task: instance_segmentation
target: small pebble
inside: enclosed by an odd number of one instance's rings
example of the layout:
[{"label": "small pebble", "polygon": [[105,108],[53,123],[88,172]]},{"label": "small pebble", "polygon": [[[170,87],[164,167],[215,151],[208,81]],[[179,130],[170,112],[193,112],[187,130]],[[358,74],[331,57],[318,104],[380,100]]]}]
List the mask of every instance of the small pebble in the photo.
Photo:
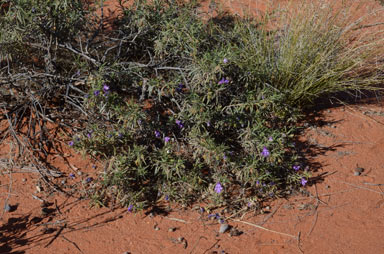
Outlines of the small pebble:
[{"label": "small pebble", "polygon": [[357,176],[361,175],[361,174],[364,170],[364,168],[358,167],[356,167],[354,171],[354,175]]},{"label": "small pebble", "polygon": [[180,236],[180,238],[179,236],[177,240],[180,242],[182,242],[184,239],[184,237]]},{"label": "small pebble", "polygon": [[224,233],[229,229],[229,225],[225,223],[220,225],[219,233]]},{"label": "small pebble", "polygon": [[156,226],[153,228],[157,231],[161,229],[157,226]]},{"label": "small pebble", "polygon": [[6,212],[10,212],[11,210],[11,206],[10,205],[6,203],[4,206],[4,211]]},{"label": "small pebble", "polygon": [[22,182],[26,182],[27,180],[28,179],[24,178],[23,177]]},{"label": "small pebble", "polygon": [[231,228],[230,230],[230,234],[231,238],[233,236],[239,236],[244,233],[236,228]]},{"label": "small pebble", "polygon": [[177,229],[175,227],[171,227],[167,230],[170,232],[173,232]]},{"label": "small pebble", "polygon": [[78,171],[77,173],[80,177],[83,173],[81,171]]}]

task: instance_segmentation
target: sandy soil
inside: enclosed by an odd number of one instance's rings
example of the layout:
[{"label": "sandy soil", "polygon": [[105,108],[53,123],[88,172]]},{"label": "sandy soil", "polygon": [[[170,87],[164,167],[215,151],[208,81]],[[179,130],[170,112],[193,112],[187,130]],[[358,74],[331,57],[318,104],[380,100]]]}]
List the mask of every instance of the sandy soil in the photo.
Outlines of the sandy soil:
[{"label": "sandy soil", "polygon": [[[189,209],[172,207],[167,203],[162,203],[162,209],[135,213],[122,208],[89,208],[89,200],[79,200],[75,197],[67,197],[61,194],[48,194],[40,189],[39,176],[31,166],[10,168],[5,165],[9,147],[5,141],[0,146],[0,208],[0,253],[64,253],[90,253],[94,254],[115,253],[231,253],[384,253],[384,243],[382,238],[384,230],[384,134],[384,112],[383,105],[377,101],[373,104],[362,104],[330,108],[322,111],[309,123],[300,143],[319,148],[310,150],[313,165],[317,165],[317,169],[307,188],[307,195],[297,195],[287,199],[276,200],[265,209],[265,213],[260,215],[246,214],[241,218],[227,218],[228,224],[233,228],[224,234],[219,233],[220,225],[216,220],[208,219],[208,212],[201,213],[198,205]],[[96,177],[98,171],[104,170],[102,166],[70,149],[65,143],[60,143],[63,151],[67,156],[63,159],[53,154],[48,157],[49,162],[67,176],[71,173],[75,173],[75,178],[59,178],[62,183],[82,191],[94,183],[84,181],[88,177]],[[236,9],[248,4],[252,1],[237,1],[231,8]],[[11,211],[4,212],[5,201],[10,205]]]}]

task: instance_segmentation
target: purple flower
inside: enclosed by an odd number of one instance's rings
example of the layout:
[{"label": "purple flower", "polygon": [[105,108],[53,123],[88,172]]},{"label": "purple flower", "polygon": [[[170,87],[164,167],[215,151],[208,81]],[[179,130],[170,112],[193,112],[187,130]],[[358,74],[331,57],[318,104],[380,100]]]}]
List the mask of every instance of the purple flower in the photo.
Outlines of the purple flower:
[{"label": "purple flower", "polygon": [[169,196],[167,195],[165,195],[165,201],[169,201]]},{"label": "purple flower", "polygon": [[183,128],[184,126],[182,122],[180,120],[176,120],[176,124],[180,127],[178,128]]},{"label": "purple flower", "polygon": [[100,92],[99,90],[95,90],[94,93],[95,96],[97,96],[101,93]]},{"label": "purple flower", "polygon": [[86,179],[86,183],[89,183],[93,181],[93,178],[91,177],[87,177]]},{"label": "purple flower", "polygon": [[180,83],[176,89],[177,92],[181,93],[183,91],[184,85]]},{"label": "purple flower", "polygon": [[219,194],[220,193],[223,191],[223,188],[220,182],[218,182],[215,186],[214,191],[215,189],[215,192]]},{"label": "purple flower", "polygon": [[74,177],[75,179],[75,174],[74,173],[70,173],[69,176],[69,177],[73,179]]},{"label": "purple flower", "polygon": [[89,95],[87,94],[84,95],[85,98],[89,98]]},{"label": "purple flower", "polygon": [[90,138],[92,137],[92,134],[91,133],[87,133],[87,137]]},{"label": "purple flower", "polygon": [[161,135],[159,131],[155,130],[155,137],[159,138]]},{"label": "purple flower", "polygon": [[123,134],[119,132],[118,135],[119,139],[120,138],[124,135]]},{"label": "purple flower", "polygon": [[229,80],[222,78],[218,83],[219,85],[224,84],[230,83],[229,82]]},{"label": "purple flower", "polygon": [[273,140],[274,139],[270,136],[268,139],[268,141],[272,142]]},{"label": "purple flower", "polygon": [[169,142],[171,138],[167,136],[165,137],[164,138],[165,143]]},{"label": "purple flower", "polygon": [[215,214],[209,214],[208,217],[209,219],[215,217],[213,218],[220,219],[220,215],[217,213]]},{"label": "purple flower", "polygon": [[267,149],[264,145],[263,150],[261,154],[264,158],[265,156],[265,158],[270,156],[270,153],[268,149]]},{"label": "purple flower", "polygon": [[210,127],[211,125],[210,121],[206,122],[207,126]]},{"label": "purple flower", "polygon": [[200,207],[200,212],[202,213],[206,212],[205,211],[204,207]]},{"label": "purple flower", "polygon": [[256,182],[256,185],[260,185],[260,181],[258,179]]},{"label": "purple flower", "polygon": [[223,60],[223,63],[227,63],[228,61],[227,57],[226,59],[225,57]]},{"label": "purple flower", "polygon": [[223,155],[223,159],[226,160],[227,160],[227,156],[225,155]]},{"label": "purple flower", "polygon": [[213,214],[209,214],[208,217],[209,219],[213,217],[215,217],[215,215]]},{"label": "purple flower", "polygon": [[103,86],[103,90],[106,94],[110,89],[110,87],[106,84],[104,84]]},{"label": "purple flower", "polygon": [[129,205],[127,210],[130,212],[134,211],[133,210],[133,205],[131,204]]},{"label": "purple flower", "polygon": [[299,171],[300,167],[300,165],[294,165],[293,168],[295,171]]},{"label": "purple flower", "polygon": [[74,144],[73,140],[72,142],[71,140],[68,144],[69,146],[73,146]]},{"label": "purple flower", "polygon": [[301,183],[304,187],[306,185],[308,181],[304,178],[301,178]]}]

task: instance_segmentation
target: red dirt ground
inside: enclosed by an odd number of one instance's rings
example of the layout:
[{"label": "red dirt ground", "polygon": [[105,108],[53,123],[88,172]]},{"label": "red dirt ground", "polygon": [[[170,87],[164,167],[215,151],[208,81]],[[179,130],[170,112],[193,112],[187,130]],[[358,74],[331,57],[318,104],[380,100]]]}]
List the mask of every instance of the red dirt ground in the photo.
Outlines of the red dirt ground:
[{"label": "red dirt ground", "polygon": [[[320,165],[308,187],[308,196],[296,195],[287,200],[283,199],[274,201],[263,215],[246,214],[241,218],[227,218],[228,224],[242,232],[240,236],[231,236],[230,233],[218,234],[220,226],[215,220],[208,220],[208,214],[192,209],[173,208],[169,214],[152,216],[143,212],[133,213],[121,208],[89,208],[89,200],[79,200],[75,198],[68,198],[61,194],[49,195],[36,189],[39,176],[33,169],[26,167],[22,169],[5,167],[5,160],[0,160],[0,208],[4,208],[4,203],[8,198],[8,204],[14,206],[11,212],[0,211],[0,253],[36,253],[40,254],[57,253],[67,254],[72,253],[98,254],[113,253],[211,253],[365,253],[384,253],[384,155],[384,109],[380,102],[373,104],[363,104],[337,107],[321,111],[313,124],[309,125],[301,140],[324,149],[313,156],[313,162]],[[65,160],[59,157],[49,156],[49,162],[65,174],[76,173],[76,178],[67,180],[67,184],[77,184],[75,188],[82,189],[86,184],[83,180],[89,176],[95,177],[97,171],[103,170],[102,165],[93,166],[94,162],[62,144],[63,152],[68,155]],[[242,6],[247,6],[252,1],[232,1],[231,9],[235,11]],[[0,146],[0,159],[8,158],[8,146],[4,141]],[[49,206],[42,212],[42,203],[32,195],[49,202]],[[323,175],[322,181],[317,179],[318,175]],[[359,176],[356,170],[362,170]],[[224,1],[227,5],[231,1]]]}]

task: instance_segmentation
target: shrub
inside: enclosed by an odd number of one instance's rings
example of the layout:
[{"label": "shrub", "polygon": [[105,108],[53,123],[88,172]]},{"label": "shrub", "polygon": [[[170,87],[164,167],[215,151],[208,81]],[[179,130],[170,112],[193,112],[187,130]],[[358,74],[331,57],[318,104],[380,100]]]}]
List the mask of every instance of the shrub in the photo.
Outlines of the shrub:
[{"label": "shrub", "polygon": [[[13,2],[5,16],[0,18],[0,40],[2,53],[20,61],[8,65],[1,72],[5,84],[23,83],[19,92],[28,95],[27,107],[43,115],[39,121],[45,122],[48,110],[64,117],[63,111],[70,109],[70,118],[77,118],[84,131],[74,131],[71,145],[107,162],[106,170],[100,174],[98,187],[89,191],[94,201],[106,203],[111,199],[117,199],[132,210],[155,205],[161,198],[188,205],[201,200],[213,206],[224,206],[230,209],[259,209],[264,200],[289,194],[307,184],[310,176],[306,160],[300,154],[294,142],[300,129],[297,123],[301,116],[301,108],[308,106],[315,99],[326,94],[353,89],[369,89],[383,81],[382,66],[377,59],[382,40],[365,37],[351,42],[349,38],[362,23],[356,21],[352,27],[343,22],[341,13],[332,13],[331,9],[319,11],[317,15],[309,15],[310,11],[286,13],[279,18],[269,15],[244,19],[218,11],[217,17],[203,18],[197,2],[136,1],[129,7],[121,6],[122,13],[109,31],[103,28],[103,21],[79,1],[46,1],[33,11],[27,1]],[[10,104],[7,109],[11,117],[22,116],[24,111]],[[38,67],[24,56],[35,56],[39,59],[48,59]],[[38,101],[27,92],[32,88],[40,95]],[[24,78],[19,80],[20,72],[33,71]],[[18,28],[11,32],[10,23]],[[59,102],[52,105],[56,97],[60,98]],[[44,14],[47,7],[50,14]]]}]

